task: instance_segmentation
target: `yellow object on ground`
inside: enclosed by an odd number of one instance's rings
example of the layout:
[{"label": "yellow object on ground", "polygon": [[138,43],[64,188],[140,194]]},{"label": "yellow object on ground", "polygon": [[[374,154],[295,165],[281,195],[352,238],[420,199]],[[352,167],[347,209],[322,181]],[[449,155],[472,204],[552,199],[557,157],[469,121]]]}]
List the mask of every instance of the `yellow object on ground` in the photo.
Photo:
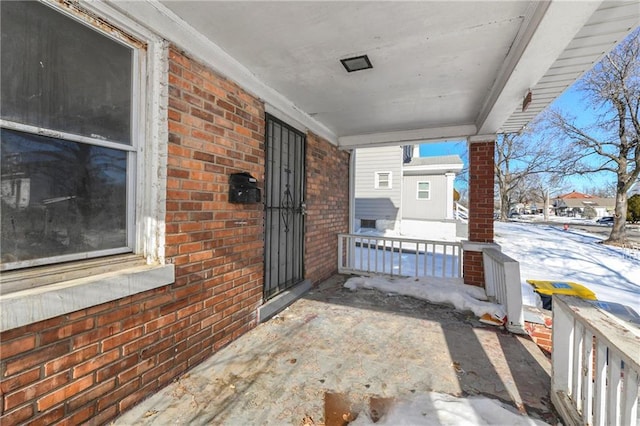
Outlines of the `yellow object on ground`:
[{"label": "yellow object on ground", "polygon": [[585,299],[592,300],[597,300],[595,293],[589,289],[582,285],[574,282],[558,281],[532,280],[527,280],[527,282],[534,287],[535,291],[542,295],[550,296],[556,294],[575,296]]}]

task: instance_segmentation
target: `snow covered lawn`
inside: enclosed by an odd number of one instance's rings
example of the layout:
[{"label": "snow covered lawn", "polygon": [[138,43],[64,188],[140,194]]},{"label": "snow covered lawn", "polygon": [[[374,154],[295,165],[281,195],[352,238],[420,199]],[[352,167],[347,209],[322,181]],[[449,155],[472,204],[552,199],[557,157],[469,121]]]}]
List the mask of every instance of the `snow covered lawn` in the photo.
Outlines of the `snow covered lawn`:
[{"label": "snow covered lawn", "polygon": [[603,238],[572,230],[564,231],[561,225],[536,225],[528,223],[504,222],[495,222],[495,241],[502,247],[502,251],[519,262],[522,282],[524,304],[535,305],[536,300],[530,285],[525,282],[529,279],[535,280],[572,281],[583,285],[595,292],[598,300],[620,303],[629,306],[640,314],[640,260],[631,256],[622,249],[599,244]]}]

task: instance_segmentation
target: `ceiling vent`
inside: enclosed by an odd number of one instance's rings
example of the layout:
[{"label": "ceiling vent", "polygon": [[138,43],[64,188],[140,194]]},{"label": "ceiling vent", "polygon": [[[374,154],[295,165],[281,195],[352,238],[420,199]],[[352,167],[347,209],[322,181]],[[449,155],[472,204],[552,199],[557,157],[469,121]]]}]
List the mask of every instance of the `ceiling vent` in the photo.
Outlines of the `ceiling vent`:
[{"label": "ceiling vent", "polygon": [[360,56],[344,59],[340,61],[345,68],[349,72],[353,72],[373,68],[371,63],[367,55]]}]

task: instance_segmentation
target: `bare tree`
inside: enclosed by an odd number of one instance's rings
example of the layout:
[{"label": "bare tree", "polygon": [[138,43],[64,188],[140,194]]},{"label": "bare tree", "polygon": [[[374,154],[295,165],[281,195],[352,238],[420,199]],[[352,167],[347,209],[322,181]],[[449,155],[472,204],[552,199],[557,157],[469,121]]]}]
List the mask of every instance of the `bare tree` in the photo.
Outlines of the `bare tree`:
[{"label": "bare tree", "polygon": [[616,197],[614,221],[610,236],[605,242],[609,244],[623,244],[626,238],[626,230],[627,194],[640,174],[640,123],[638,114],[640,105],[640,29],[637,29],[583,77],[579,85],[590,105],[599,115],[595,123],[589,127],[580,126],[572,116],[557,110],[550,111],[549,115],[551,123],[567,141],[571,143],[577,173],[611,172],[616,176]]},{"label": "bare tree", "polygon": [[500,208],[500,220],[506,220],[513,203],[527,201],[532,197],[536,190],[540,193],[545,193],[544,189],[548,190],[554,180],[558,180],[560,171],[565,169],[562,164],[565,158],[543,133],[539,131],[541,125],[534,123],[523,132],[518,134],[499,134],[496,140],[496,149],[494,169]]}]

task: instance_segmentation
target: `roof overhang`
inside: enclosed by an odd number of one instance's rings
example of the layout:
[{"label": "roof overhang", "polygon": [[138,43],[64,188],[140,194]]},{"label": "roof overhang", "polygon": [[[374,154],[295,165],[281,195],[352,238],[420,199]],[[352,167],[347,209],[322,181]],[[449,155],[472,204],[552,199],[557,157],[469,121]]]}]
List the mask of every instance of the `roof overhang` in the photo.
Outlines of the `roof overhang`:
[{"label": "roof overhang", "polygon": [[[594,1],[398,2],[232,2],[148,1],[111,1],[106,3],[130,16],[264,101],[269,111],[346,149],[371,146],[458,139],[520,130],[640,23],[640,9],[637,2]],[[367,53],[374,68],[351,73],[345,71],[339,60]],[[531,89],[532,101],[527,111],[522,111],[523,98]]]}]

